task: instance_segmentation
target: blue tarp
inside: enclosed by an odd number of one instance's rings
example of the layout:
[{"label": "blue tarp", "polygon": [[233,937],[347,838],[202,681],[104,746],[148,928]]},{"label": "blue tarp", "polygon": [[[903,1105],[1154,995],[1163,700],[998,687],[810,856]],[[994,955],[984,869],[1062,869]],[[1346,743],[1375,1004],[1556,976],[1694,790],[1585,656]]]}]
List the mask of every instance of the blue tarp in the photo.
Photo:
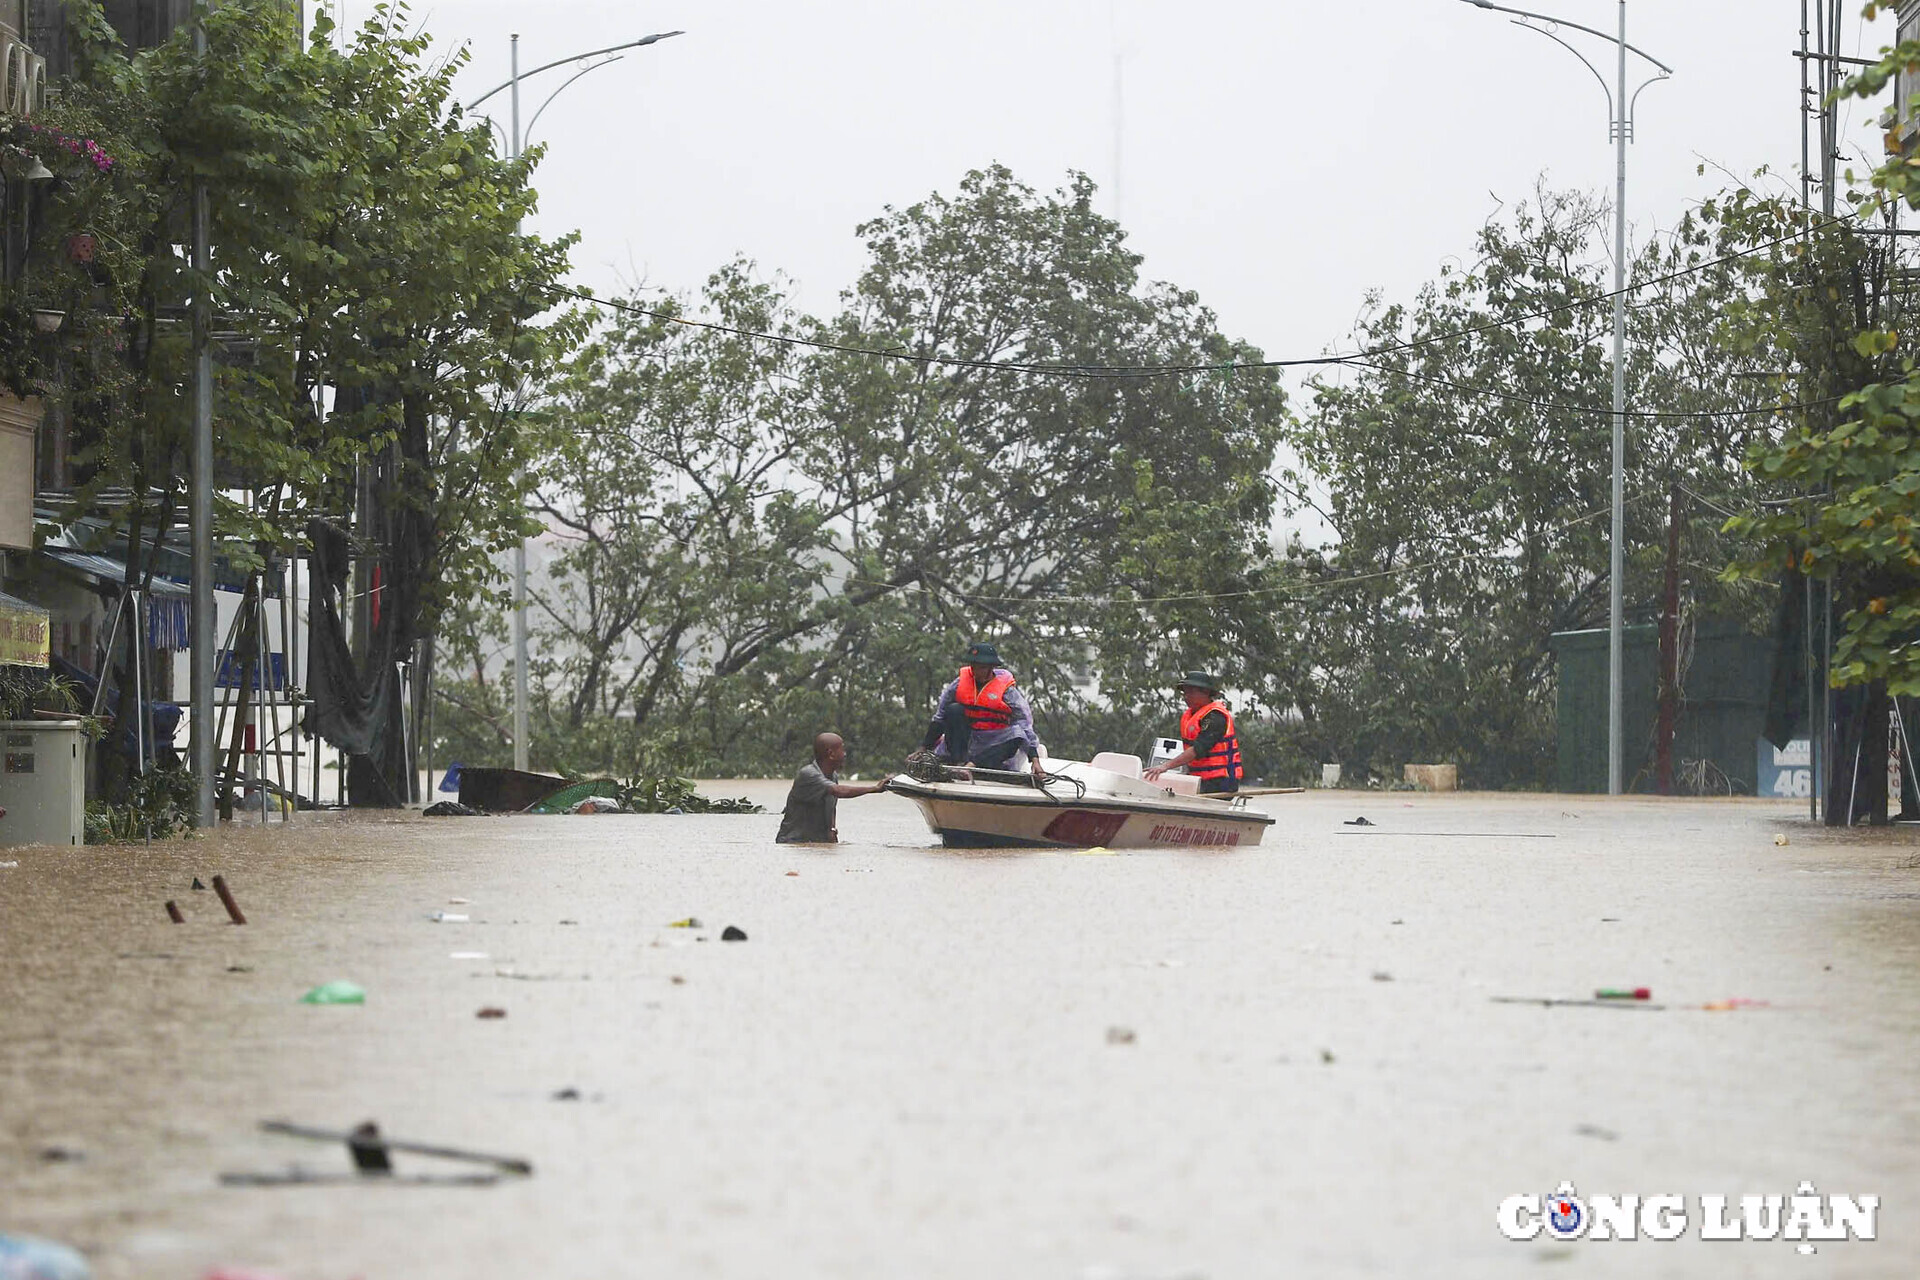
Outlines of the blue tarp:
[{"label": "blue tarp", "polygon": [[[178,704],[161,701],[149,701],[144,705],[149,727],[148,738],[150,758],[177,754],[174,740],[183,712]],[[91,704],[99,684],[96,677],[55,654],[50,657],[53,673],[80,686],[83,708]],[[127,756],[136,756],[138,748],[133,724],[129,724],[117,737],[119,748]],[[118,685],[109,685],[105,696],[100,703],[103,714],[111,715],[118,702]]]}]

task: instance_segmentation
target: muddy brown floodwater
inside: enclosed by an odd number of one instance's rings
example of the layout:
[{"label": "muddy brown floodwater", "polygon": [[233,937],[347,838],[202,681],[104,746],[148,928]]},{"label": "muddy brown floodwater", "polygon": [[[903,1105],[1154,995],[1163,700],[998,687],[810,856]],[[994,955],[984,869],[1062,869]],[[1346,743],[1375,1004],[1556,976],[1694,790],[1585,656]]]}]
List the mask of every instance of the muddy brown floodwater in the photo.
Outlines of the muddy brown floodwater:
[{"label": "muddy brown floodwater", "polygon": [[[1826,833],[1770,803],[1331,793],[1263,801],[1282,820],[1259,849],[1108,854],[947,852],[933,845],[911,804],[890,796],[842,802],[837,849],[774,846],[777,816],[324,819],[146,847],[1,850],[0,967],[0,1228],[78,1246],[106,1279],[197,1280],[216,1264],[254,1264],[298,1280],[578,1277],[983,1277],[1148,1280],[1281,1276],[1912,1276],[1920,1273],[1920,850],[1914,833]],[[1506,1241],[1495,1226],[1501,1200],[1565,1182],[1582,1194],[1711,1195],[1834,1193],[1879,1196],[1878,1240],[1819,1244],[1811,1256],[1787,1241]],[[526,1156],[534,1175],[483,1189],[376,1184],[227,1188],[222,1171],[347,1170],[345,1150],[259,1132],[268,1117],[339,1129],[374,1118],[389,1135]],[[1493,996],[1582,997],[1611,986],[1649,986],[1660,1009],[1522,1006]],[[367,989],[364,1007],[303,1006],[304,990],[340,978]],[[238,928],[190,880],[223,872],[252,923]],[[396,1155],[399,1173],[431,1172],[436,1162]],[[775,808],[785,785],[751,786]]]}]

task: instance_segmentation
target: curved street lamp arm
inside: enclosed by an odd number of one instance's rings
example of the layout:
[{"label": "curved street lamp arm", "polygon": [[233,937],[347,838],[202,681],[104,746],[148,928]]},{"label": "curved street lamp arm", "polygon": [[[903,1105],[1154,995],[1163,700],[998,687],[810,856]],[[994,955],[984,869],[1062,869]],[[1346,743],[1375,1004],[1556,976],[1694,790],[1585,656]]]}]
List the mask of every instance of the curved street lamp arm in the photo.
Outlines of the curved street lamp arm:
[{"label": "curved street lamp arm", "polygon": [[1516,18],[1511,24],[1523,29],[1535,32],[1553,41],[1575,55],[1592,73],[1600,84],[1608,100],[1610,121],[1614,114],[1614,94],[1604,77],[1586,56],[1570,43],[1551,32]]},{"label": "curved street lamp arm", "polygon": [[593,71],[621,60],[621,55],[615,54],[607,57],[599,62],[590,63],[576,72],[554,90],[534,113],[523,131],[521,143],[523,151],[528,146],[534,127],[541,115],[558,95],[574,82]]},{"label": "curved street lamp arm", "polygon": [[1665,80],[1672,78],[1670,74],[1662,74],[1650,78],[1644,82],[1636,89],[1629,102],[1628,119],[1630,130],[1636,118],[1637,101],[1639,96],[1646,88]]},{"label": "curved street lamp arm", "polygon": [[[1594,35],[1616,45],[1620,43],[1617,35],[1602,31],[1560,18],[1492,3],[1488,0],[1461,0],[1478,8],[1546,21]],[[1670,75],[1674,74],[1673,69],[1651,55],[1631,44],[1625,44],[1627,49]]]},{"label": "curved street lamp arm", "polygon": [[[523,81],[553,68],[655,43],[661,40],[686,33],[677,31],[652,34],[639,39],[558,59],[521,74],[518,79]],[[511,78],[466,104],[465,110],[471,111],[496,94],[508,89],[516,82]]]}]

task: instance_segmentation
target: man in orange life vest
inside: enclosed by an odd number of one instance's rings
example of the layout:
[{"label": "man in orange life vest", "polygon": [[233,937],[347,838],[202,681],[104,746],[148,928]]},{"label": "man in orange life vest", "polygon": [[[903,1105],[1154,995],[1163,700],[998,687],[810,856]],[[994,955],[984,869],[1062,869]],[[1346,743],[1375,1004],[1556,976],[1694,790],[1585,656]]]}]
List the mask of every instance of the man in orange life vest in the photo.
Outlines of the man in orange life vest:
[{"label": "man in orange life vest", "polygon": [[1180,737],[1184,748],[1170,760],[1142,772],[1143,780],[1153,780],[1168,771],[1185,764],[1187,773],[1200,779],[1199,791],[1203,794],[1230,794],[1238,791],[1243,775],[1241,754],[1231,711],[1219,695],[1218,682],[1205,672],[1191,671],[1175,687],[1187,706],[1181,720]]},{"label": "man in orange life vest", "polygon": [[1024,750],[1035,778],[1044,776],[1030,706],[992,644],[974,642],[965,649],[965,666],[942,692],[936,713],[923,740],[923,750],[939,745],[938,757],[949,763],[993,769],[1008,769],[1017,753]]}]

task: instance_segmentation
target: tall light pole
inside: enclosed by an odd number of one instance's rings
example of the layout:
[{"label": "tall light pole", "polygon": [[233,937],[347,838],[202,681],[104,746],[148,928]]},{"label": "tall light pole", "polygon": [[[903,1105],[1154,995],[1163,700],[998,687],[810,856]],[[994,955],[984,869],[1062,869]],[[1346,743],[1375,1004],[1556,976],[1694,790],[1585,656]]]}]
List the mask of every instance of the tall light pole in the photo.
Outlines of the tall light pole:
[{"label": "tall light pole", "polygon": [[[1609,97],[1610,134],[1616,148],[1615,257],[1613,308],[1613,387],[1609,591],[1608,794],[1620,795],[1624,788],[1623,715],[1624,626],[1623,621],[1624,538],[1624,504],[1626,276],[1626,199],[1627,145],[1632,136],[1635,104],[1640,90],[1673,74],[1671,67],[1628,43],[1626,38],[1627,0],[1618,0],[1618,36],[1566,20],[1479,0],[1462,0],[1474,7],[1514,15],[1516,24],[1543,35],[1571,51],[1594,73]],[[1617,82],[1612,90],[1592,62],[1551,30],[1529,25],[1527,18],[1580,31],[1617,44]],[[1628,97],[1627,58],[1630,51],[1660,69]]]},{"label": "tall light pole", "polygon": [[[654,33],[639,39],[554,60],[522,75],[519,69],[517,32],[511,35],[510,79],[467,104],[469,112],[503,90],[511,90],[511,110],[510,158],[517,162],[522,155],[523,137],[520,119],[520,82],[555,68],[584,62],[588,63],[553,91],[534,115],[535,121],[558,94],[586,73],[619,60],[622,50],[647,46],[684,32]],[[529,664],[527,590],[527,543],[524,537],[515,546],[513,581],[514,618],[513,633],[515,656],[513,727],[514,769],[524,771],[529,770]]]}]

